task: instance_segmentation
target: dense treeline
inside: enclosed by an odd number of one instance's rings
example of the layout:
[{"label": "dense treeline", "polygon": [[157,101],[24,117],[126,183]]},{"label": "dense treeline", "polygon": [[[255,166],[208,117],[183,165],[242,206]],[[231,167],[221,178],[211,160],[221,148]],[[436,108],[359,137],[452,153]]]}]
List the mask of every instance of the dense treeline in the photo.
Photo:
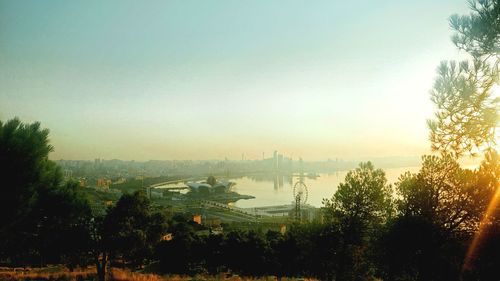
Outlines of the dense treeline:
[{"label": "dense treeline", "polygon": [[[70,267],[96,265],[101,280],[105,279],[107,266],[116,266],[137,269],[148,265],[159,272],[188,274],[231,272],[243,275],[308,276],[328,280],[370,280],[377,278],[388,280],[494,280],[500,263],[500,213],[498,207],[492,207],[499,186],[500,156],[493,150],[488,151],[480,169],[470,170],[461,168],[456,159],[448,155],[438,156],[424,156],[420,171],[416,174],[404,173],[394,187],[388,184],[384,172],[368,162],[349,172],[332,198],[324,201],[322,224],[297,224],[289,226],[287,232],[234,231],[217,235],[207,235],[200,231],[200,226],[180,214],[168,219],[162,211],[153,209],[150,202],[142,192],[124,195],[103,216],[93,215],[88,201],[80,192],[76,184],[62,181],[60,170],[46,157],[51,148],[47,140],[47,130],[41,130],[38,123],[26,125],[15,119],[0,124],[0,153],[16,171],[2,174],[14,188],[2,188],[1,207],[11,216],[4,216],[0,236],[0,256],[2,263],[13,266],[64,263]],[[482,234],[473,252],[469,247],[478,233]],[[173,240],[162,241],[162,235],[172,232]],[[484,213],[489,207],[488,215],[485,220]],[[32,157],[40,150],[38,158]]]},{"label": "dense treeline", "polygon": [[[461,169],[452,158],[424,157],[422,167],[418,174],[403,174],[396,186],[396,197],[390,192],[391,186],[386,184],[384,172],[368,163],[362,163],[359,168],[349,173],[332,199],[325,201],[323,224],[294,224],[283,234],[272,231],[265,233],[254,231],[241,232],[235,231],[220,235],[199,236],[186,222],[175,222],[170,229],[174,234],[174,240],[161,242],[158,246],[156,254],[162,272],[181,273],[208,272],[212,274],[229,270],[243,275],[306,276],[315,277],[325,280],[373,280],[378,277],[387,280],[481,280],[497,280],[495,269],[500,265],[500,230],[498,220],[500,213],[498,209],[491,213],[487,222],[480,223],[481,217],[498,188],[498,181],[494,173],[498,173],[498,154],[491,152],[479,170],[474,171]],[[488,233],[482,240],[481,245],[471,258],[473,263],[464,268],[468,248],[479,226]]]},{"label": "dense treeline", "polygon": [[171,273],[185,273],[206,272],[212,274],[230,271],[239,274],[249,276],[257,276],[274,275],[279,277],[284,276],[316,276],[327,279],[332,271],[331,267],[333,263],[331,252],[339,243],[339,229],[335,229],[330,225],[295,225],[284,234],[270,230],[265,233],[260,231],[232,231],[223,235],[219,234],[198,236],[183,222],[176,222],[177,226],[173,228],[174,240],[161,242],[158,246],[156,253],[159,262],[159,267],[162,272]]}]

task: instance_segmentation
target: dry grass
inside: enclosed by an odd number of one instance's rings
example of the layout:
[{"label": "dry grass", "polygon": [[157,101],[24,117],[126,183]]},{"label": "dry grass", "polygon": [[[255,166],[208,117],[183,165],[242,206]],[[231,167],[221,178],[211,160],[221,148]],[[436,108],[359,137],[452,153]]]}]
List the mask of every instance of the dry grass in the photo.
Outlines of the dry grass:
[{"label": "dry grass", "polygon": [[65,268],[59,267],[48,267],[46,268],[0,268],[0,280],[4,281],[28,281],[32,280],[41,281],[71,281],[90,280],[94,280],[95,275],[95,270],[89,269],[82,269],[71,271]]},{"label": "dry grass", "polygon": [[154,274],[144,274],[132,272],[128,270],[116,269],[112,269],[110,273],[110,277],[109,279],[113,281],[163,281],[167,279],[164,279],[158,275]]},{"label": "dry grass", "polygon": [[[33,268],[0,268],[0,280],[4,281],[87,281],[96,280],[96,273],[95,268],[78,269],[71,272],[67,268],[61,267],[48,267],[43,269]],[[134,272],[127,270],[113,268],[108,273],[107,281],[276,281],[276,278],[271,276],[269,277],[256,278],[242,277],[235,275],[228,277],[223,275],[213,276],[198,275],[194,276],[167,275],[147,274]],[[306,279],[282,278],[282,281],[316,281],[313,279]]]}]

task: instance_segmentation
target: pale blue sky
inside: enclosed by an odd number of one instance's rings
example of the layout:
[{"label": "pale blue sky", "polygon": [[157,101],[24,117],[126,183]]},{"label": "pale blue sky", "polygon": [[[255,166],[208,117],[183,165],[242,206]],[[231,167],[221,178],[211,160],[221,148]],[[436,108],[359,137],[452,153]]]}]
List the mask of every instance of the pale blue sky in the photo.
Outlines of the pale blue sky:
[{"label": "pale blue sky", "polygon": [[247,158],[257,159],[276,150],[307,159],[418,155],[430,152],[425,121],[434,111],[428,95],[437,66],[441,60],[456,58],[459,54],[449,40],[451,33],[447,20],[452,13],[468,13],[466,0],[418,1],[132,1],[0,1],[0,120],[18,116],[25,121],[37,120],[51,130],[51,139],[56,149],[51,157],[69,159],[113,158],[142,160],[151,159],[175,159],[240,158],[243,152]]}]

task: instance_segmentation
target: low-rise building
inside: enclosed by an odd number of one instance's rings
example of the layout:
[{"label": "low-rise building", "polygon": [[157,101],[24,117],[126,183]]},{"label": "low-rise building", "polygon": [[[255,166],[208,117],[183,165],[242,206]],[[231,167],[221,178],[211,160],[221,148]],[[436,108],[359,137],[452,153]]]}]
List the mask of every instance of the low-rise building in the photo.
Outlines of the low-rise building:
[{"label": "low-rise building", "polygon": [[196,222],[196,223],[201,225],[202,223],[202,216],[198,214],[194,215],[193,216],[193,221]]},{"label": "low-rise building", "polygon": [[173,234],[171,233],[166,233],[161,237],[161,241],[171,241],[173,238]]}]

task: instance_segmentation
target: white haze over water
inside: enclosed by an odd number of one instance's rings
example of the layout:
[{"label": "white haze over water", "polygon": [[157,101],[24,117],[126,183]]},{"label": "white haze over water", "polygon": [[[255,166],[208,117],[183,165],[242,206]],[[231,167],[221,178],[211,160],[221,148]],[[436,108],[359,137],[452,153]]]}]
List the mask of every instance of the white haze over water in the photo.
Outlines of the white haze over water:
[{"label": "white haze over water", "polygon": [[[282,187],[275,189],[273,181],[256,181],[248,177],[244,177],[230,180],[237,183],[232,189],[238,193],[242,194],[255,196],[255,199],[243,200],[237,201],[233,206],[244,208],[248,208],[269,206],[290,204],[294,201],[293,190],[293,185],[285,180]],[[343,182],[348,171],[339,171],[339,172],[328,174],[321,174],[317,179],[304,178],[304,181],[308,188],[308,198],[307,203],[315,207],[321,207],[322,200],[326,198],[330,199],[337,189],[339,183]],[[407,171],[414,173],[418,172],[421,167],[404,167],[400,168],[394,168],[384,169],[389,183],[397,182],[400,175]],[[298,180],[295,177],[293,184]]]}]

